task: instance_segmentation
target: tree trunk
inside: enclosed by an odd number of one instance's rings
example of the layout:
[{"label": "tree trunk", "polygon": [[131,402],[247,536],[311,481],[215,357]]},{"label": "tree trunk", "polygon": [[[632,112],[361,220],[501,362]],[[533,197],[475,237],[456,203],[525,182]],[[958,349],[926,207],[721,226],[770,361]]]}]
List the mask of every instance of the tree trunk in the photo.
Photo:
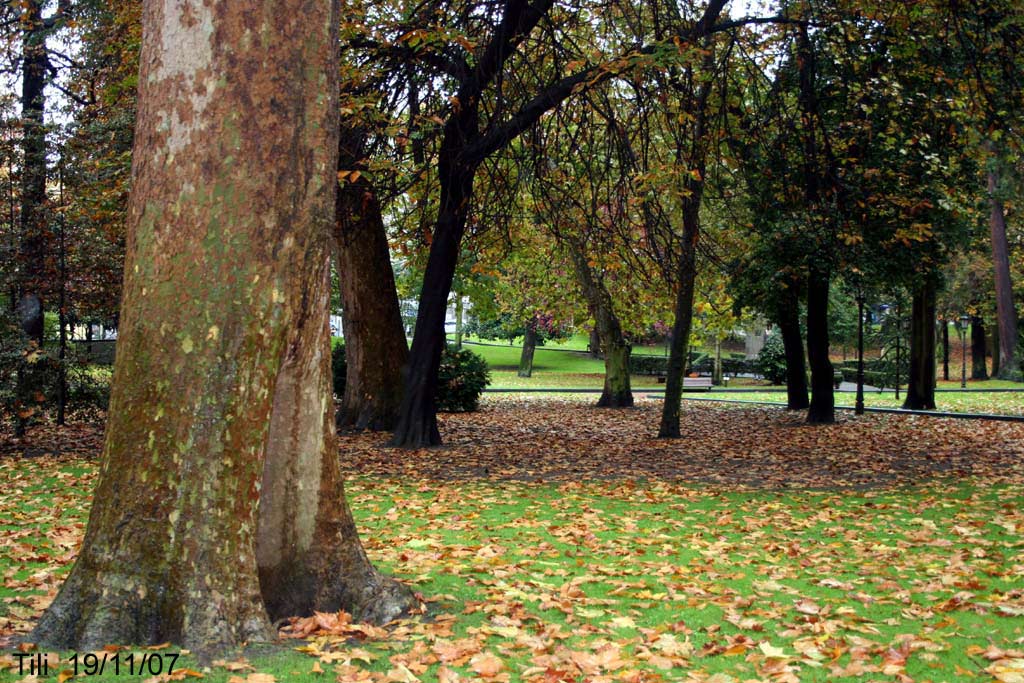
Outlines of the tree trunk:
[{"label": "tree trunk", "polygon": [[403,397],[391,444],[398,447],[415,448],[441,445],[436,413],[437,377],[442,352],[446,342],[444,325],[448,299],[457,265],[461,240],[464,232],[471,198],[476,166],[465,162],[459,155],[468,140],[474,136],[478,125],[477,107],[464,104],[460,115],[452,118],[446,126],[439,156],[440,203],[423,282]]},{"label": "tree trunk", "polygon": [[592,356],[598,358],[601,356],[602,352],[600,337],[596,324],[595,327],[590,330],[589,339],[588,350]]},{"label": "tree trunk", "polygon": [[344,609],[358,619],[382,623],[395,619],[416,602],[410,590],[377,572],[368,560],[360,542],[345,496],[339,465],[333,414],[330,332],[326,313],[330,302],[327,260],[309,290],[310,312],[291,331],[285,359],[277,377],[260,491],[259,515],[256,553],[262,594],[270,619]]},{"label": "tree trunk", "polygon": [[925,281],[913,291],[911,319],[910,360],[910,371],[903,408],[915,410],[930,410],[935,408],[935,335],[934,324],[936,309],[936,291],[934,283]]},{"label": "tree trunk", "polygon": [[722,341],[716,332],[715,343],[715,359],[713,369],[713,375],[712,380],[714,385],[718,386],[722,385],[723,381],[722,354]]},{"label": "tree trunk", "polygon": [[997,323],[991,330],[991,335],[992,339],[991,344],[992,370],[991,375],[994,377],[1000,377],[1000,368],[999,366],[1000,354],[999,327]]},{"label": "tree trunk", "polygon": [[948,321],[944,320],[941,323],[941,332],[943,352],[943,356],[942,360],[943,366],[943,377],[944,381],[949,381],[950,377],[949,365],[950,361],[949,332],[949,326]]},{"label": "tree trunk", "polygon": [[990,235],[994,266],[999,347],[999,359],[997,376],[1002,379],[1018,379],[1020,374],[1016,354],[1016,347],[1018,339],[1018,321],[1014,302],[1009,260],[1009,250],[1006,231],[1004,205],[998,194],[999,180],[995,169],[988,171],[988,187],[990,207]]},{"label": "tree trunk", "polygon": [[456,348],[461,349],[463,344],[463,332],[464,326],[463,322],[464,314],[464,307],[463,298],[461,292],[456,291],[455,294],[455,344]]},{"label": "tree trunk", "polygon": [[24,158],[21,181],[21,203],[18,281],[19,287],[17,311],[22,331],[41,348],[44,335],[44,301],[43,292],[46,282],[46,146],[44,121],[46,76],[48,64],[41,0],[27,0],[23,5],[21,21],[23,34],[22,65],[22,146]]},{"label": "tree trunk", "polygon": [[681,403],[685,372],[689,351],[689,339],[692,328],[694,287],[696,275],[696,249],[699,236],[699,210],[703,185],[691,183],[688,187],[691,191],[683,210],[683,230],[676,276],[678,286],[674,310],[674,320],[666,374],[666,388],[658,435],[659,438],[679,438]]},{"label": "tree trunk", "polygon": [[622,332],[621,325],[614,311],[611,298],[602,280],[592,272],[582,245],[570,239],[567,244],[578,282],[591,313],[594,317],[605,359],[605,373],[603,390],[596,407],[632,407],[634,403],[631,391],[630,362],[631,349]]},{"label": "tree trunk", "polygon": [[989,380],[987,369],[986,356],[987,343],[986,334],[983,319],[979,316],[973,316],[971,323],[971,344],[972,366],[971,379],[978,380]]},{"label": "tree trunk", "polygon": [[[307,317],[326,317],[326,308],[312,310],[324,270],[335,189],[333,174],[337,144],[337,4],[284,0],[257,10],[224,0],[185,0],[177,5],[146,0],[143,11],[144,32],[124,289],[116,365],[102,467],[81,552],[62,589],[33,632],[33,639],[47,647],[90,651],[112,643],[150,644],[171,641],[206,658],[242,644],[273,638],[258,578],[256,543],[260,489],[278,375],[287,358],[303,356],[290,342]],[[288,524],[308,524],[308,515],[297,514]],[[254,25],[262,27],[259,41],[250,40]]]},{"label": "tree trunk", "polygon": [[524,378],[528,378],[532,376],[533,363],[535,350],[537,341],[537,335],[536,330],[532,324],[528,324],[525,332],[521,356],[519,361],[518,376]]},{"label": "tree trunk", "polygon": [[834,383],[833,368],[829,356],[828,308],[829,274],[818,267],[812,267],[808,281],[807,300],[807,341],[808,359],[811,371],[811,399],[808,410],[807,422],[817,424],[834,422]]},{"label": "tree trunk", "polygon": [[[401,401],[403,385],[402,372],[408,358],[408,350],[381,209],[375,190],[364,173],[353,180],[344,180],[337,194],[334,230],[343,312],[343,325],[346,348],[346,387],[337,415],[338,427],[387,431],[394,426]],[[346,127],[341,134],[339,172],[359,170],[362,165],[366,136],[364,132]]]},{"label": "tree trunk", "polygon": [[777,321],[785,349],[787,373],[787,409],[792,410],[803,410],[809,407],[805,361],[799,321],[799,301],[797,291],[793,286],[783,292],[777,307]]}]

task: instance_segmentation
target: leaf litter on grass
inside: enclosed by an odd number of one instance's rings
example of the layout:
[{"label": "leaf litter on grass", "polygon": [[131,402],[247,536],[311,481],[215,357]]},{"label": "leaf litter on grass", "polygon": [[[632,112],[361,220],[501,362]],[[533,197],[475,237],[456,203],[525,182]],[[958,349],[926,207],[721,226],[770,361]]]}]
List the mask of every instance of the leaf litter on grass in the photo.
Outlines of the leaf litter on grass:
[{"label": "leaf litter on grass", "polygon": [[[1024,681],[1024,525],[1020,427],[883,415],[809,428],[798,417],[773,409],[702,406],[684,411],[684,440],[666,443],[652,438],[659,403],[624,411],[595,410],[574,401],[488,401],[480,414],[442,416],[446,447],[412,453],[384,448],[382,435],[344,435],[341,458],[351,477],[347,490],[368,551],[376,563],[412,585],[426,600],[426,614],[381,628],[352,623],[347,614],[314,615],[285,624],[281,634],[298,649],[282,661],[248,660],[255,670],[215,667],[204,676],[216,682],[277,671],[276,680],[403,681],[904,681]],[[8,459],[0,460],[5,543],[0,555],[4,596],[18,598],[16,616],[0,617],[6,631],[26,631],[64,576],[82,531],[95,466],[80,459]]]}]

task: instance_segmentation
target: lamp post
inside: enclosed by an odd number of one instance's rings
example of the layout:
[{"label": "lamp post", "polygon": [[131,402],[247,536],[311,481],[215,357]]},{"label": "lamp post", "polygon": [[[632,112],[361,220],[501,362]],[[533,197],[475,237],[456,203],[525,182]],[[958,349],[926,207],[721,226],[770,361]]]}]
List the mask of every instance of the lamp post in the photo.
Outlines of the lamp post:
[{"label": "lamp post", "polygon": [[965,314],[960,317],[960,333],[962,349],[962,362],[961,385],[962,390],[966,388],[966,339],[968,326],[970,318]]},{"label": "lamp post", "polygon": [[864,415],[864,341],[863,337],[864,319],[864,309],[865,297],[862,290],[859,287],[856,293],[856,300],[858,308],[858,353],[857,376],[857,384],[855,408],[855,415]]}]

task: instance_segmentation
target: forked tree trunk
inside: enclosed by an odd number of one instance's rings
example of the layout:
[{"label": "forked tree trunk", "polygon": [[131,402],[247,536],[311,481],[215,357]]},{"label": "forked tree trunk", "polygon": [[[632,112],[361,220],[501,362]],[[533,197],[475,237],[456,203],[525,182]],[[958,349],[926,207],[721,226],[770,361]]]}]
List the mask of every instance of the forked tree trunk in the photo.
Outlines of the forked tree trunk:
[{"label": "forked tree trunk", "polygon": [[394,426],[401,401],[403,386],[402,371],[408,359],[408,351],[381,209],[375,189],[362,173],[352,181],[352,173],[362,168],[366,133],[347,127],[341,134],[338,172],[349,172],[338,191],[334,234],[343,307],[343,325],[347,366],[345,391],[337,415],[337,426],[360,429],[389,430]]},{"label": "forked tree trunk", "polygon": [[[273,638],[257,571],[256,528],[267,441],[279,372],[305,355],[294,343],[294,331],[327,315],[319,306],[334,198],[337,139],[337,4],[287,0],[255,9],[225,0],[183,0],[177,4],[146,0],[143,11],[144,33],[123,303],[115,374],[102,468],[81,553],[65,584],[36,627],[32,638],[48,647],[91,651],[111,643],[151,644],[169,641],[208,657],[244,643]],[[309,504],[294,504],[285,526],[309,528]],[[329,470],[320,472],[320,504],[333,484]],[[329,528],[327,512],[314,524],[317,530]],[[321,387],[321,422],[329,410]],[[261,40],[251,40],[254,25],[260,27]],[[328,354],[321,344],[310,354]],[[282,547],[282,558],[298,551]]]},{"label": "forked tree trunk", "polygon": [[535,327],[531,324],[527,324],[517,375],[523,378],[528,378],[532,376],[533,363],[537,340],[537,333]]},{"label": "forked tree trunk", "polygon": [[592,271],[582,245],[569,239],[567,245],[576,276],[590,311],[594,317],[605,359],[605,374],[603,391],[597,403],[597,407],[631,407],[634,403],[631,390],[630,361],[631,349],[622,332],[621,325],[614,311],[611,297],[603,283]]},{"label": "forked tree trunk", "polygon": [[796,289],[792,286],[781,294],[777,309],[777,322],[782,337],[786,359],[787,405],[788,410],[803,410],[809,407],[807,380],[804,352],[799,320],[799,301]]},{"label": "forked tree trunk", "polygon": [[978,316],[973,316],[971,323],[971,344],[972,366],[971,378],[975,380],[989,380],[987,368],[986,355],[987,345],[986,332],[983,319]]},{"label": "forked tree trunk", "polygon": [[1013,294],[1009,260],[1009,249],[1006,230],[1004,204],[998,195],[999,181],[996,171],[990,170],[987,177],[990,207],[990,235],[994,269],[999,347],[998,377],[1002,379],[1019,379],[1019,367],[1016,355],[1016,347],[1018,339],[1017,317]]},{"label": "forked tree trunk", "polygon": [[807,419],[809,423],[831,423],[835,421],[834,408],[834,383],[833,368],[829,356],[828,309],[829,275],[819,267],[812,267],[808,281],[807,302],[807,342],[808,356],[811,372],[811,396]]},{"label": "forked tree trunk", "polygon": [[910,371],[903,408],[915,410],[930,410],[935,408],[935,333],[934,324],[936,309],[936,289],[933,283],[926,281],[914,289],[912,300],[910,353]]},{"label": "forked tree trunk", "polygon": [[264,603],[271,619],[320,611],[331,612],[343,608],[356,618],[383,624],[399,616],[416,602],[410,590],[375,570],[363,550],[344,493],[338,458],[333,412],[329,327],[326,314],[330,300],[327,261],[309,289],[310,315],[304,316],[292,330],[287,352],[276,383],[260,493],[259,518],[256,554]]}]

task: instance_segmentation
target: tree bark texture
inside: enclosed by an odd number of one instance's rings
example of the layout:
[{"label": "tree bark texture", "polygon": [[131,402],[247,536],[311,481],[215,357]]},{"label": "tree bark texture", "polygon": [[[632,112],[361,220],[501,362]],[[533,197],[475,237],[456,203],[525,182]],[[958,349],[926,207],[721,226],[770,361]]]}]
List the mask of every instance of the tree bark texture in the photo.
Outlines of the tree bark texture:
[{"label": "tree bark texture", "polygon": [[599,358],[602,354],[600,335],[596,326],[590,330],[589,335],[588,350],[592,356]]},{"label": "tree bark texture", "polygon": [[905,401],[903,405],[904,409],[923,410],[935,409],[935,333],[934,324],[936,312],[936,289],[934,283],[927,280],[914,289],[912,300],[910,354],[910,370]]},{"label": "tree bark texture", "polygon": [[[408,359],[408,350],[381,208],[375,189],[363,173],[354,180],[344,180],[337,194],[334,234],[343,310],[343,326],[347,366],[345,391],[337,415],[338,427],[389,431],[395,425],[403,391],[403,369]],[[338,167],[340,172],[360,170],[362,166],[366,136],[363,132],[346,127],[341,133]]]},{"label": "tree bark texture", "polygon": [[614,311],[611,297],[601,278],[592,271],[582,245],[570,239],[567,243],[576,276],[590,311],[594,318],[605,360],[605,374],[603,390],[597,404],[598,407],[632,407],[634,403],[630,383],[630,363],[631,347],[623,335],[620,322]]},{"label": "tree bark texture", "polygon": [[808,409],[807,422],[812,423],[831,423],[835,421],[834,408],[834,383],[833,368],[829,356],[828,308],[829,274],[819,267],[812,267],[809,275],[807,295],[807,341],[808,359],[811,371],[811,399]]},{"label": "tree bark texture", "polygon": [[537,342],[537,333],[535,327],[529,323],[526,327],[521,355],[517,374],[519,377],[528,378],[532,376],[534,356]]},{"label": "tree bark texture", "polygon": [[794,287],[790,287],[780,294],[780,299],[777,305],[777,322],[782,337],[786,359],[787,405],[788,410],[803,410],[809,407],[806,367],[799,318],[799,304],[798,293]]},{"label": "tree bark texture", "polygon": [[978,380],[989,380],[986,358],[987,344],[987,337],[983,319],[978,316],[973,316],[971,322],[971,344],[972,366],[971,379]]},{"label": "tree bark texture", "polygon": [[345,496],[340,470],[334,421],[330,351],[330,330],[326,315],[329,305],[329,271],[326,258],[320,276],[314,277],[308,298],[311,314],[302,317],[291,331],[285,358],[276,382],[260,492],[258,532],[256,551],[261,590],[271,620],[318,611],[333,612],[343,608],[355,618],[382,624],[401,615],[416,602],[410,590],[376,571],[363,550]]},{"label": "tree bark texture", "polygon": [[[32,638],[46,646],[90,651],[112,643],[149,644],[170,641],[207,657],[244,643],[272,638],[257,569],[256,534],[264,458],[281,367],[304,357],[290,342],[308,317],[327,315],[314,304],[324,271],[336,182],[337,4],[287,0],[257,8],[223,0],[146,0],[124,290],[115,373],[102,466],[81,554],[61,590],[36,627]],[[290,524],[308,527],[309,508],[296,504]],[[321,473],[321,489],[331,482]]]},{"label": "tree bark texture", "polygon": [[1017,379],[1020,373],[1016,351],[1018,339],[1018,322],[1013,294],[1009,260],[1009,250],[1006,232],[1005,213],[1002,200],[998,197],[999,181],[996,170],[990,170],[987,177],[990,207],[990,235],[994,266],[999,349],[998,377],[1002,379]]}]

